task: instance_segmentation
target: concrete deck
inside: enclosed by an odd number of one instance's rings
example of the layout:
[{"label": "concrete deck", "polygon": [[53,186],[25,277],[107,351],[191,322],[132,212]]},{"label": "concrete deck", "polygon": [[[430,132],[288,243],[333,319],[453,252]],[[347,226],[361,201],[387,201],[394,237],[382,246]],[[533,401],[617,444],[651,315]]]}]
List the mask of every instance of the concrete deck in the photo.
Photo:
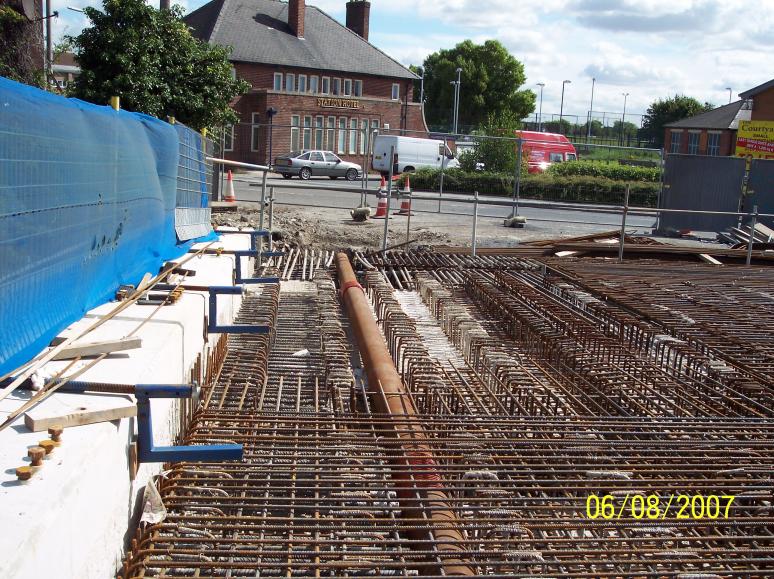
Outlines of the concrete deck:
[{"label": "concrete deck", "polygon": [[[21,416],[0,434],[0,528],[4,529],[0,550],[0,577],[24,579],[44,577],[113,578],[122,559],[125,540],[146,483],[161,471],[162,464],[142,464],[133,482],[130,478],[129,448],[136,436],[136,418],[128,418],[65,429],[60,447],[55,448],[28,482],[17,481],[14,469],[29,464],[27,449],[48,438],[47,432],[30,432]],[[142,339],[142,348],[110,355],[83,374],[78,380],[113,383],[189,383],[190,372],[200,354],[204,363],[220,334],[211,334],[205,342],[205,319],[208,303],[208,292],[186,290],[176,304],[164,306],[149,320],[156,306],[134,304],[83,338],[83,342],[122,338],[146,321],[136,335]],[[234,260],[233,254],[196,256],[183,267],[197,272],[185,282],[200,286],[232,285]],[[172,444],[180,426],[180,402],[171,400],[155,400],[151,403],[155,444]],[[56,393],[36,408],[37,412],[52,412],[69,408],[115,406],[116,396]],[[242,300],[241,295],[218,297],[218,323],[231,324]],[[224,235],[213,246],[235,251],[249,249],[249,234]],[[0,403],[0,421],[20,406],[32,393],[19,389]],[[65,336],[107,314],[116,304],[111,302],[94,309],[60,335]],[[45,364],[41,373],[50,376],[68,364],[67,360]],[[251,271],[249,258],[243,258],[243,272]],[[73,367],[72,372],[88,362],[82,360]],[[133,397],[124,395],[120,399],[133,402]]]}]

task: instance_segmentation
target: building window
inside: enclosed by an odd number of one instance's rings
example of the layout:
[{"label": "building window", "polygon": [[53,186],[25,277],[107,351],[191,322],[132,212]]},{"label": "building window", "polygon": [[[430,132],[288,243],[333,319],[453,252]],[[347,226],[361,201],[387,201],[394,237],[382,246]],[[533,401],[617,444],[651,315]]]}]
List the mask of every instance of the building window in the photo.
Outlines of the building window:
[{"label": "building window", "polygon": [[335,150],[335,132],[336,122],[335,117],[329,116],[327,120],[327,132],[326,139],[325,148],[329,150]]},{"label": "building window", "polygon": [[319,77],[317,76],[310,76],[309,79],[309,92],[313,93],[314,94],[318,93],[319,87]]},{"label": "building window", "polygon": [[688,154],[697,155],[699,151],[699,147],[700,133],[698,132],[689,132],[688,137]]},{"label": "building window", "polygon": [[356,154],[357,152],[358,120],[355,118],[351,118],[350,121],[349,147],[348,149],[350,154]]},{"label": "building window", "polygon": [[306,93],[307,91],[307,76],[305,75],[299,75],[298,80],[298,91],[301,93]]},{"label": "building window", "polygon": [[295,75],[291,73],[287,73],[285,77],[286,83],[285,81],[286,91],[289,92],[295,92]]},{"label": "building window", "polygon": [[354,83],[354,96],[358,97],[362,96],[362,80],[355,80]]},{"label": "building window", "polygon": [[234,137],[235,125],[231,125],[226,127],[224,131],[224,137],[223,141],[224,145],[224,151],[234,151]]},{"label": "building window", "polygon": [[324,116],[317,116],[315,120],[315,149],[323,149],[324,125]]},{"label": "building window", "polygon": [[352,81],[349,79],[345,79],[344,82],[344,96],[351,96],[352,92]]},{"label": "building window", "polygon": [[330,91],[330,78],[328,77],[322,77],[322,81],[321,94],[327,95]]},{"label": "building window", "polygon": [[291,115],[291,151],[298,151],[300,148],[300,137],[299,133],[300,117],[299,115]]},{"label": "building window", "polygon": [[708,133],[707,150],[707,155],[714,156],[720,156],[720,141],[721,133]]},{"label": "building window", "polygon": [[303,143],[303,149],[307,150],[311,149],[312,129],[312,116],[304,116]]},{"label": "building window", "polygon": [[251,151],[256,153],[259,149],[260,139],[260,129],[261,127],[259,123],[260,119],[260,113],[252,113],[251,117],[252,121],[251,128]]},{"label": "building window", "polygon": [[682,131],[671,131],[670,154],[676,154],[680,153],[682,136]]},{"label": "building window", "polygon": [[369,140],[368,130],[369,122],[366,118],[360,121],[360,133],[359,154],[363,155],[366,153]]},{"label": "building window", "polygon": [[335,95],[339,95],[341,92],[341,79],[337,78],[333,78],[332,90],[332,94]]},{"label": "building window", "polygon": [[340,154],[346,154],[346,141],[347,117],[339,117],[339,124],[338,141],[337,152]]},{"label": "building window", "polygon": [[283,74],[281,73],[274,73],[274,90],[276,91],[280,91],[282,90],[283,82]]},{"label": "building window", "polygon": [[394,83],[393,85],[392,83],[392,92],[391,96],[392,100],[399,100],[400,96],[400,86],[398,83]]}]

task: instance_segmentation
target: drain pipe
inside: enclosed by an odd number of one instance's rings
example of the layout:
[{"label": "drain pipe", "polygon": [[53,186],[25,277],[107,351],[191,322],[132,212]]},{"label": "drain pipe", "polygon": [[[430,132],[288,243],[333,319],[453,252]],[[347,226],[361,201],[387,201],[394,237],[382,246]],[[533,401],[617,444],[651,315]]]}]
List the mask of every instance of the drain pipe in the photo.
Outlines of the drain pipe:
[{"label": "drain pipe", "polygon": [[[392,475],[398,486],[402,510],[414,519],[422,516],[416,497],[417,491],[424,493],[425,502],[430,509],[429,517],[435,545],[442,557],[443,573],[452,576],[475,576],[474,569],[461,553],[465,550],[465,541],[459,520],[443,487],[442,478],[437,468],[437,463],[420,419],[396,369],[363,290],[357,280],[346,253],[337,253],[336,262],[339,277],[341,298],[346,308],[368,379],[373,398],[373,405],[379,412],[388,416],[393,423],[391,428],[403,456],[392,459],[394,464],[406,470]],[[423,541],[427,536],[413,537]]]}]

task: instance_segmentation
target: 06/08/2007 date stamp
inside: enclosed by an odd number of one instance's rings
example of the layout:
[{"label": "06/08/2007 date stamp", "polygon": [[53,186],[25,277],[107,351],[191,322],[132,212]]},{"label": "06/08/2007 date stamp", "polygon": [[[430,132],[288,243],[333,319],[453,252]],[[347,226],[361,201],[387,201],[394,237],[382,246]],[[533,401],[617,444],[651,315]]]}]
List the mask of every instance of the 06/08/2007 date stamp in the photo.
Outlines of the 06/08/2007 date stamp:
[{"label": "06/08/2007 date stamp", "polygon": [[590,494],[586,500],[586,516],[590,519],[612,519],[631,518],[639,520],[662,520],[666,519],[689,520],[708,520],[727,519],[732,505],[736,497],[732,495],[673,494],[665,495],[632,493],[615,496],[610,494],[604,495]]}]

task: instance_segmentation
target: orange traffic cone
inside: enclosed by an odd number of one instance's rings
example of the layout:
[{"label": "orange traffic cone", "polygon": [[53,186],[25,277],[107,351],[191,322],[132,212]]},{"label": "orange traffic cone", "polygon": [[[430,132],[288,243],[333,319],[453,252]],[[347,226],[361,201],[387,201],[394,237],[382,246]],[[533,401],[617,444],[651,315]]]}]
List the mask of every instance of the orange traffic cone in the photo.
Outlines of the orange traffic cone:
[{"label": "orange traffic cone", "polygon": [[406,177],[403,190],[400,191],[401,201],[401,206],[399,210],[395,213],[399,215],[409,216],[414,214],[411,210],[411,200],[410,177],[407,173]]},{"label": "orange traffic cone", "polygon": [[388,199],[385,197],[380,197],[378,201],[377,210],[376,214],[371,219],[384,219],[388,218]]},{"label": "orange traffic cone", "polygon": [[234,190],[232,171],[229,169],[227,177],[227,187],[226,194],[224,198],[224,202],[236,202],[236,198]]}]

